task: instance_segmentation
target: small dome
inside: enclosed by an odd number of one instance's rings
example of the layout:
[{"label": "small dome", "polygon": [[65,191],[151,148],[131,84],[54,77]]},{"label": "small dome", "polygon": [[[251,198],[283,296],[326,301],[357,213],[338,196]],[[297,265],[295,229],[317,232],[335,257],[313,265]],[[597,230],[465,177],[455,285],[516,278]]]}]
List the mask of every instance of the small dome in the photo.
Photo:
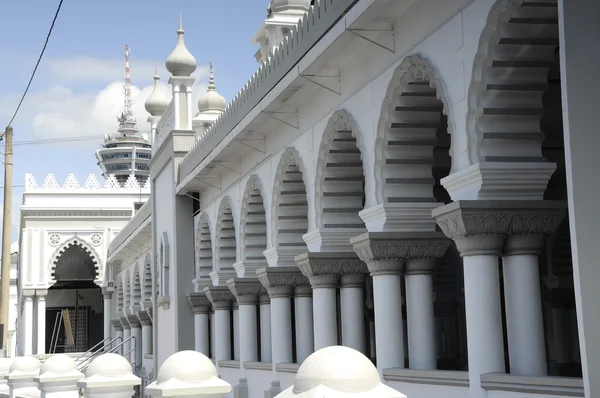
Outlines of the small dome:
[{"label": "small dome", "polygon": [[353,394],[362,393],[373,389],[379,385],[381,381],[378,371],[369,359],[358,351],[351,348],[340,346],[330,346],[317,351],[310,355],[301,365],[296,376],[293,391],[295,395],[304,393],[321,385],[336,391]]},{"label": "small dome", "polygon": [[270,6],[271,12],[279,12],[298,11],[307,12],[311,5],[311,0],[271,0]]},{"label": "small dome", "polygon": [[107,353],[99,356],[91,362],[86,372],[86,377],[98,376],[110,378],[116,378],[124,376],[132,372],[132,368],[129,362],[123,356],[113,353]]},{"label": "small dome", "polygon": [[222,96],[216,91],[214,75],[213,65],[214,64],[210,63],[210,70],[209,83],[208,87],[207,92],[200,97],[198,103],[198,109],[200,113],[213,111],[222,112],[225,110],[227,103],[224,97]]},{"label": "small dome", "polygon": [[187,49],[184,42],[184,32],[182,26],[181,13],[180,16],[180,21],[179,28],[177,31],[178,37],[176,47],[167,58],[165,64],[168,71],[175,77],[186,77],[191,75],[196,70],[197,64],[196,60],[192,54]]},{"label": "small dome", "polygon": [[178,352],[170,356],[162,365],[159,370],[157,378],[157,385],[173,379],[187,383],[198,384],[218,377],[217,371],[215,366],[209,358],[202,354],[195,351],[188,350]]},{"label": "small dome", "polygon": [[13,359],[11,358],[0,358],[0,375],[4,375],[8,373],[10,370],[12,363]]},{"label": "small dome", "polygon": [[155,66],[154,86],[153,91],[147,99],[145,103],[145,110],[153,116],[161,116],[165,111],[169,105],[170,101],[161,91],[159,85],[160,78],[158,74],[158,65]]},{"label": "small dome", "polygon": [[26,356],[22,357],[18,357],[14,358],[10,367],[10,372],[16,372],[31,373],[39,371],[40,367],[40,361],[36,358],[32,356]]},{"label": "small dome", "polygon": [[74,359],[64,354],[58,354],[52,356],[45,361],[41,364],[40,373],[41,374],[48,372],[51,372],[57,374],[66,374],[76,369],[76,365]]}]

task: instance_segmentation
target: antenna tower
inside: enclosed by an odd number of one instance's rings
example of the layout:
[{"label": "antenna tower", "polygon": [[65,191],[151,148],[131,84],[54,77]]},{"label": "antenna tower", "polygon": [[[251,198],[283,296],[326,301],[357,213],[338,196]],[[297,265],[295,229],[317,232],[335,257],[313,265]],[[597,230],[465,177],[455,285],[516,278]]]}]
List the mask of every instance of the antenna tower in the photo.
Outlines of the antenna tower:
[{"label": "antenna tower", "polygon": [[123,116],[126,118],[131,119],[133,118],[132,101],[131,94],[130,71],[130,67],[129,60],[130,50],[128,45],[126,43],[125,48],[125,79],[123,88],[124,96],[124,105]]}]

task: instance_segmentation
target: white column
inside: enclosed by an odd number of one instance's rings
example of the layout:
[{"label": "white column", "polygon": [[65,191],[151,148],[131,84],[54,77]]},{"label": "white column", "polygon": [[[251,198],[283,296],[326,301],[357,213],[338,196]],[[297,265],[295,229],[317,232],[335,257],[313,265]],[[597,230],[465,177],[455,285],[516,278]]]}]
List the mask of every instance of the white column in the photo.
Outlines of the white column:
[{"label": "white column", "polygon": [[141,332],[142,336],[142,358],[146,355],[152,354],[152,323],[142,323],[142,328]]},{"label": "white column", "polygon": [[131,337],[131,328],[128,322],[123,318],[121,318],[121,321],[123,325],[123,337],[122,354],[130,363],[131,361],[131,355],[129,352],[131,349],[131,340],[127,340]]},{"label": "white column", "polygon": [[412,259],[407,261],[405,273],[406,296],[409,369],[426,370],[435,370],[437,366],[434,308],[433,303],[433,280],[432,271],[435,264],[435,259]]},{"label": "white column", "polygon": [[239,305],[239,328],[243,332],[239,334],[239,341],[240,359],[241,363],[250,361],[254,362],[258,361],[258,353],[257,318],[257,295],[248,296],[238,296],[237,298]]},{"label": "white column", "polygon": [[316,350],[329,346],[333,346],[338,344],[337,322],[337,287],[339,279],[339,275],[316,275],[309,278],[313,289],[313,306],[314,328],[314,345]]},{"label": "white column", "polygon": [[538,250],[542,248],[545,240],[543,236],[509,236],[506,246],[517,250],[505,251],[503,259],[503,266],[506,320],[510,367],[510,373],[521,376],[547,376],[546,352],[540,283]]},{"label": "white column", "polygon": [[[111,331],[112,309],[112,300],[113,288],[104,287],[102,288],[103,298],[103,307],[104,329],[104,339],[108,339],[111,338]],[[110,349],[107,346],[106,350]],[[108,341],[104,342],[108,344]]]},{"label": "white column", "polygon": [[38,355],[46,353],[46,298],[48,291],[49,290],[43,289],[36,290],[37,306],[37,353]]},{"label": "white column", "polygon": [[271,302],[271,318],[272,358],[273,368],[280,363],[291,363],[293,360],[292,343],[291,296],[293,293],[293,287],[278,288],[279,292],[270,294]]},{"label": "white column", "polygon": [[209,313],[208,309],[203,312],[195,312],[194,315],[195,339],[195,350],[207,356],[210,356],[209,347],[209,340],[210,336],[209,329]]},{"label": "white column", "polygon": [[137,318],[133,318],[135,319],[130,319],[131,329],[131,335],[133,338],[131,341],[130,349],[134,349],[130,357],[130,361],[135,363],[135,368],[140,368],[142,365],[142,341],[141,324]]},{"label": "white column", "polygon": [[585,398],[600,397],[600,345],[597,340],[600,335],[600,318],[598,314],[598,303],[600,299],[600,267],[598,267],[598,240],[595,232],[600,224],[597,199],[600,195],[600,187],[597,183],[598,173],[594,166],[598,161],[598,148],[600,148],[600,134],[598,134],[598,111],[600,107],[600,99],[597,94],[600,90],[600,54],[597,50],[600,27],[598,16],[600,12],[600,2],[593,0],[559,0],[560,55],[566,174],[567,183],[574,285]]},{"label": "white column", "polygon": [[232,308],[233,332],[233,360],[240,360],[240,330],[239,311],[239,307],[236,301],[232,303],[233,309]]},{"label": "white column", "polygon": [[314,352],[313,310],[312,289],[310,285],[304,285],[302,286],[296,286],[294,294],[295,312],[296,347],[296,359],[297,363],[302,363],[308,356]]},{"label": "white column", "polygon": [[365,281],[365,274],[348,274],[346,275],[341,275],[340,285],[341,317],[342,345],[353,348],[364,354],[367,353],[365,332],[364,301],[364,297],[363,293]]},{"label": "white column", "polygon": [[261,349],[261,362],[271,362],[272,360],[271,329],[271,312],[270,299],[268,295],[263,294],[259,297],[260,319],[260,327]]},{"label": "white column", "polygon": [[214,316],[215,322],[215,359],[217,362],[221,360],[231,360],[232,356],[231,343],[231,302],[227,301],[222,301],[213,303],[215,310]]},{"label": "white column", "polygon": [[181,114],[180,101],[180,88],[179,84],[174,84],[172,88],[173,92],[173,118],[174,122],[173,129],[176,129],[174,130],[180,129]]},{"label": "white column", "polygon": [[186,87],[186,114],[187,112],[186,119],[186,129],[191,130],[192,128],[193,108],[192,103],[193,105],[192,96],[192,90],[191,86],[187,86],[189,87]]},{"label": "white column", "polygon": [[[115,332],[115,340],[110,347],[109,347],[104,351],[109,351],[109,350],[118,346],[124,341],[124,336],[122,323],[117,319],[111,321],[113,328],[114,326]],[[123,350],[122,348],[115,350],[115,353],[123,355]]]},{"label": "white column", "polygon": [[216,358],[216,339],[215,335],[216,331],[216,320],[214,308],[210,312],[209,316],[210,322],[210,358],[212,359]]},{"label": "white column", "polygon": [[373,279],[374,312],[377,367],[380,372],[388,368],[405,368],[404,331],[402,314],[401,275],[400,271],[403,265],[403,261],[398,259],[387,259],[383,260],[374,260],[367,263]]},{"label": "white column", "polygon": [[23,290],[24,302],[24,346],[23,348],[25,356],[33,354],[33,302],[32,297],[35,291],[31,290]]}]

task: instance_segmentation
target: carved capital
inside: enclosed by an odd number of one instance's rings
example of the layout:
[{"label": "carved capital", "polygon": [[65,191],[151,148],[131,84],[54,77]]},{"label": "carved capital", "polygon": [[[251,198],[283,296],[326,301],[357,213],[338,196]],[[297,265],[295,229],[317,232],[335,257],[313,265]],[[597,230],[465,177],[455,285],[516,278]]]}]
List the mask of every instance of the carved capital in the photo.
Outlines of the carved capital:
[{"label": "carved capital", "polygon": [[372,275],[397,274],[404,272],[405,263],[409,260],[418,259],[438,259],[442,258],[452,242],[440,232],[370,232],[353,238],[351,242],[358,256],[367,264],[369,271]]},{"label": "carved capital", "polygon": [[270,298],[285,297],[290,297],[293,295],[295,286],[302,285],[306,285],[308,282],[307,278],[299,271],[297,267],[267,267],[257,270],[256,272],[258,279],[262,285],[267,291]]},{"label": "carved capital", "polygon": [[337,287],[340,281],[340,275],[366,274],[368,271],[366,264],[358,258],[357,254],[350,252],[318,252],[316,253],[309,252],[296,256],[295,260],[302,274],[308,278],[313,288],[333,287]]},{"label": "carved capital", "polygon": [[257,278],[232,278],[227,281],[228,288],[235,297],[239,305],[250,305],[258,303],[258,296],[265,290]]},{"label": "carved capital", "polygon": [[112,324],[116,331],[123,331],[123,326],[120,320],[118,319],[113,319],[112,321],[111,319],[111,324]]},{"label": "carved capital", "polygon": [[266,294],[266,288],[265,290],[265,294],[261,294],[259,297],[259,305],[265,305],[270,304],[270,298],[268,294],[267,292]]},{"label": "carved capital", "polygon": [[153,321],[152,315],[152,311],[150,310],[146,310],[144,311],[138,311],[137,316],[142,326],[151,326]]},{"label": "carved capital", "polygon": [[48,294],[48,289],[36,289],[35,294],[38,300],[45,300],[45,299]]},{"label": "carved capital", "polygon": [[[365,284],[366,277],[366,273],[362,273],[360,274],[347,274],[341,275],[340,282],[341,288],[364,288]],[[367,270],[366,264],[364,269]]]},{"label": "carved capital", "polygon": [[430,258],[423,258],[421,259],[411,259],[406,261],[404,274],[408,275],[431,274],[434,270],[438,259]]},{"label": "carved capital", "polygon": [[141,327],[141,323],[139,318],[137,316],[137,312],[134,314],[132,314],[127,316],[127,320],[132,328],[139,328]]},{"label": "carved capital", "polygon": [[[501,256],[506,249],[509,254],[535,253],[539,252],[538,246],[543,245],[543,237],[557,230],[564,217],[566,205],[562,202],[546,201],[457,201],[436,209],[432,213],[443,232],[450,238],[454,240],[462,256],[482,254],[488,254]],[[521,236],[523,239],[515,239],[514,236]],[[508,242],[506,237],[511,237]]]},{"label": "carved capital", "polygon": [[207,296],[204,293],[196,292],[194,293],[190,293],[187,298],[190,306],[194,315],[199,314],[209,314],[211,307],[211,303]]},{"label": "carved capital", "polygon": [[212,286],[204,288],[204,293],[209,300],[212,304],[215,310],[230,310],[232,303],[235,299],[233,295],[227,286]]},{"label": "carved capital", "polygon": [[114,292],[114,288],[110,287],[102,287],[102,294],[105,299],[111,299]]}]

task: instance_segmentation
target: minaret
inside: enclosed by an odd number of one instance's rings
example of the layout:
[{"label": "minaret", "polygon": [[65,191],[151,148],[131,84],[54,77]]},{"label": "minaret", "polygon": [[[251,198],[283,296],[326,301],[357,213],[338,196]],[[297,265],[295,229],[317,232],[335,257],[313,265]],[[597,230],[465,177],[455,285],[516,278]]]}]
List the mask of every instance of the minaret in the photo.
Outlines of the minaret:
[{"label": "minaret", "polygon": [[211,61],[210,66],[209,82],[207,90],[199,99],[198,104],[198,113],[193,120],[193,126],[196,133],[196,138],[200,139],[208,128],[224,111],[227,104],[225,98],[216,91],[214,72],[213,65]]},{"label": "minaret", "polygon": [[156,130],[158,122],[170,104],[170,100],[164,96],[159,86],[160,82],[160,77],[158,74],[158,63],[155,64],[154,86],[152,92],[145,102],[145,109],[150,115],[147,121],[150,123],[151,133],[149,138],[152,145],[154,138],[156,134]]},{"label": "minaret", "polygon": [[182,18],[180,13],[179,20],[179,28],[177,31],[178,36],[175,48],[167,58],[165,63],[167,70],[172,74],[168,83],[172,85],[173,101],[173,113],[174,119],[173,130],[192,130],[192,86],[196,79],[190,75],[196,70],[197,65],[196,60],[193,56],[187,49],[184,42],[184,31],[182,25]]},{"label": "minaret", "polygon": [[124,98],[123,110],[117,118],[118,123],[117,134],[106,134],[103,146],[96,151],[96,156],[103,175],[106,179],[112,174],[123,187],[129,178],[135,178],[140,186],[144,185],[149,175],[149,166],[151,155],[151,146],[144,134],[140,134],[132,107],[133,102],[131,92],[130,67],[129,60],[130,50],[128,45],[125,45],[125,79],[123,88]]}]

